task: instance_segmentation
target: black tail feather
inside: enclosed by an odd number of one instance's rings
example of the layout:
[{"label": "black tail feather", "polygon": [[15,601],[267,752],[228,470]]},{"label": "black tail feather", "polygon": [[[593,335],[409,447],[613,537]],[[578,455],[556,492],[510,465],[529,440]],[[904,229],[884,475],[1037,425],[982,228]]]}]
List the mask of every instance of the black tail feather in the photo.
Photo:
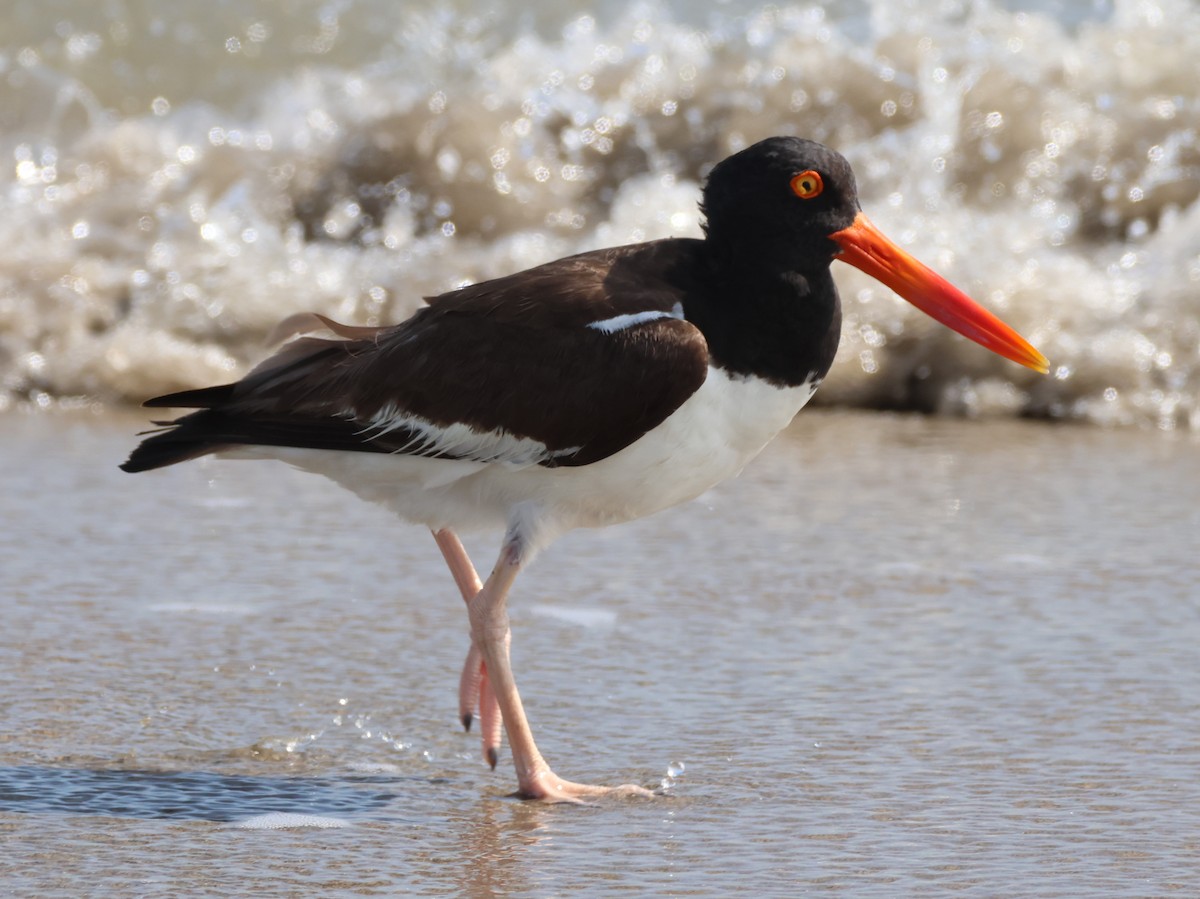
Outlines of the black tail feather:
[{"label": "black tail feather", "polygon": [[156,469],[192,459],[217,451],[230,445],[227,441],[214,440],[211,432],[202,420],[213,415],[209,410],[204,410],[170,422],[155,422],[163,427],[155,431],[142,432],[150,435],[132,451],[127,461],[119,466],[124,471],[132,473]]},{"label": "black tail feather", "polygon": [[146,407],[154,407],[193,408],[208,409],[217,407],[231,401],[236,384],[227,384],[216,386],[182,391],[156,397],[145,401],[142,405]]},{"label": "black tail feather", "polygon": [[208,425],[214,413],[209,410],[230,400],[235,385],[228,384],[212,387],[188,390],[151,398],[142,404],[147,407],[197,408],[203,410],[171,421],[153,421],[158,429],[144,432],[138,436],[151,435],[132,451],[128,460],[118,467],[131,473],[164,467],[214,452],[225,447],[227,443],[211,439],[212,430]]},{"label": "black tail feather", "polygon": [[365,436],[362,424],[348,419],[331,417],[324,419],[295,419],[258,414],[250,419],[219,409],[202,409],[170,422],[160,422],[164,427],[145,438],[120,468],[131,473],[164,467],[237,446],[273,446],[384,453],[396,451],[398,445],[411,441],[417,436],[399,428],[390,442],[378,442]]},{"label": "black tail feather", "polygon": [[[152,398],[143,403],[145,407],[198,409],[172,421],[156,421],[161,429],[149,432],[120,468],[129,473],[160,468],[238,446],[276,446],[380,452],[391,452],[394,446],[377,446],[364,432],[364,425],[320,406],[305,408],[304,398],[312,386],[295,389],[292,381],[305,379],[314,367],[324,371],[351,357],[347,348],[353,341],[301,338],[289,344],[237,383],[180,391]],[[406,435],[410,442],[418,435]],[[408,433],[400,428],[398,437]]]}]

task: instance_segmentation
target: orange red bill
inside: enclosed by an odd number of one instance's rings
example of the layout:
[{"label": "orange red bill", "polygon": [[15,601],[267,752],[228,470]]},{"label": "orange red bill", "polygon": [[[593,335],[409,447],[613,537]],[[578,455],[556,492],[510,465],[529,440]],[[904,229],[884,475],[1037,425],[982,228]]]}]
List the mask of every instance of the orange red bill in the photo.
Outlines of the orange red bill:
[{"label": "orange red bill", "polygon": [[837,258],[871,275],[906,300],[941,323],[999,355],[1044,374],[1049,372],[1048,360],[1013,329],[946,280],[885,237],[861,211],[849,227],[829,235],[842,248]]}]

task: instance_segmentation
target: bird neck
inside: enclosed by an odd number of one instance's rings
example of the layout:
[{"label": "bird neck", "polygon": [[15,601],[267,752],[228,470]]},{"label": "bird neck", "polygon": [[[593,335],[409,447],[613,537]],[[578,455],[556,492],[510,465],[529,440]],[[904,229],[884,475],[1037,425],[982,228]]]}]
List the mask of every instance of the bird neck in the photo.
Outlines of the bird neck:
[{"label": "bird neck", "polygon": [[833,362],[840,335],[841,315],[839,298],[827,265],[805,273],[736,264],[727,258],[709,261],[707,282],[686,309],[686,317],[705,334],[713,364],[733,374],[759,377],[782,386],[794,386],[823,378]]}]

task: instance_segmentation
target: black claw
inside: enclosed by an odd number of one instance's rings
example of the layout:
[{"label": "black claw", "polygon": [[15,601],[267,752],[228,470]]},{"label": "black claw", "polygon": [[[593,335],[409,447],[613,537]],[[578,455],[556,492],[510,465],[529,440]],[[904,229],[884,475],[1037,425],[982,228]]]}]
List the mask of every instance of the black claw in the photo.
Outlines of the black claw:
[{"label": "black claw", "polygon": [[494,771],[498,762],[498,751],[493,747],[489,747],[486,751],[486,756],[492,770]]},{"label": "black claw", "polygon": [[462,715],[461,721],[466,732],[469,732],[471,728],[473,717],[472,713],[468,712]]}]

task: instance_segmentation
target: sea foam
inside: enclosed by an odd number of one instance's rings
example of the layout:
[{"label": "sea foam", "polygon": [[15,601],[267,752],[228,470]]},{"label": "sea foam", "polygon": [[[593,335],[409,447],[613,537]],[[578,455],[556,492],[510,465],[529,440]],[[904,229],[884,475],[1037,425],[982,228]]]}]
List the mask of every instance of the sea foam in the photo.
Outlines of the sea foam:
[{"label": "sea foam", "polygon": [[1119,0],[1085,8],[928,0],[702,9],[694,4],[534,4],[518,15],[435,4],[357,0],[334,6],[166,2],[148,12],[98,4],[66,19],[40,7],[5,14],[0,58],[0,405],[138,401],[165,391],[231,380],[264,355],[263,339],[278,319],[309,309],[354,323],[388,323],[409,315],[424,296],[588,248],[698,231],[698,187],[712,163],[764,136],[795,133],[829,143],[855,164],[864,207],[883,230],[1024,332],[1053,362],[1049,378],[1017,368],[938,326],[856,271],[836,265],[846,310],[842,351],[816,402],[977,415],[1027,415],[1200,431],[1200,10],[1185,0]]}]

